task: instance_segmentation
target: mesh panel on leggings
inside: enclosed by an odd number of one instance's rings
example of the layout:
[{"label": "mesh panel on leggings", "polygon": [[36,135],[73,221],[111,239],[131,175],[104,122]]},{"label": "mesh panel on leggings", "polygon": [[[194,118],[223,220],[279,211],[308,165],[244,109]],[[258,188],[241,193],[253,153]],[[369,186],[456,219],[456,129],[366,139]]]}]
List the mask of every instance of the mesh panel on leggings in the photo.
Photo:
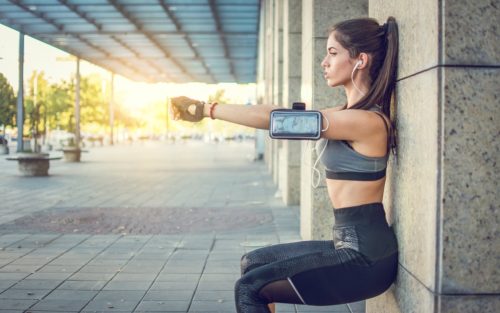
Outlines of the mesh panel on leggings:
[{"label": "mesh panel on leggings", "polygon": [[333,229],[335,246],[337,249],[348,248],[355,250],[359,252],[360,251],[359,246],[358,235],[357,237],[356,229],[354,225],[350,226],[344,226],[340,227],[336,226]]},{"label": "mesh panel on leggings", "polygon": [[[268,247],[266,252],[272,252],[274,249],[274,255],[282,255],[283,259],[255,268],[249,271],[236,283],[235,294],[237,309],[237,313],[269,313],[266,301],[259,296],[260,289],[271,282],[279,280],[283,280],[305,271],[324,267],[333,266],[348,262],[351,264],[368,265],[368,261],[359,253],[350,249],[342,249],[336,250],[331,247],[331,240],[328,248],[318,251],[317,246],[312,249],[312,252],[292,257],[288,254],[289,246],[281,251],[279,245]],[[300,242],[296,243],[302,250],[308,248]],[[328,245],[323,246],[328,247]]]}]

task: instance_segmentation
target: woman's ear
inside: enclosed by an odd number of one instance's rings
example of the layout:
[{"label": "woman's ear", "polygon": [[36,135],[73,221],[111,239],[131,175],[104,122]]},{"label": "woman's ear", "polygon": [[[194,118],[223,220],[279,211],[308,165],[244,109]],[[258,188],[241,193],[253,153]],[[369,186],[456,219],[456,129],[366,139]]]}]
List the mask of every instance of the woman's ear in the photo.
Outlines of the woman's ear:
[{"label": "woman's ear", "polygon": [[366,53],[360,53],[358,57],[357,69],[363,69],[367,67],[370,60],[369,55]]}]

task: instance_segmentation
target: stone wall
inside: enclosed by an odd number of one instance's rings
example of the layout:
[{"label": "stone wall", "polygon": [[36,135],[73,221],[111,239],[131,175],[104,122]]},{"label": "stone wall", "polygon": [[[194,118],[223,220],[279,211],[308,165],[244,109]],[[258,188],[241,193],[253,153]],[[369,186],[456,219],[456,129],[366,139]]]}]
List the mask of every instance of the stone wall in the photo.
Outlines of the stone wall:
[{"label": "stone wall", "polygon": [[[496,183],[499,179],[500,132],[499,79],[500,58],[498,29],[499,19],[498,5],[491,1],[439,0],[381,0],[347,1],[319,0],[311,1],[289,0],[270,0],[262,2],[266,11],[265,50],[260,56],[267,58],[261,63],[271,67],[264,69],[263,98],[273,101],[282,97],[280,105],[287,107],[298,97],[312,110],[344,104],[345,100],[342,88],[328,88],[321,75],[320,62],[324,56],[329,27],[340,20],[369,15],[384,23],[388,16],[394,16],[399,23],[400,39],[396,116],[398,135],[398,156],[390,158],[384,200],[389,220],[396,232],[400,249],[398,279],[388,292],[367,301],[367,313],[401,313],[500,312],[500,245],[498,204],[499,190]],[[317,189],[311,188],[312,166],[316,159],[312,142],[303,141],[295,147],[286,142],[279,148],[268,143],[268,163],[278,182],[284,201],[289,204],[296,204],[291,195],[300,196],[301,236],[305,239],[331,238],[332,210],[323,179]],[[272,54],[279,50],[275,40],[283,40],[282,69],[276,70],[280,59]],[[290,24],[292,10],[301,7],[301,23]],[[275,39],[279,34],[276,8],[282,9],[282,39]],[[276,95],[276,86],[282,85],[283,94]],[[301,54],[294,53],[299,37]],[[300,71],[291,64],[300,58]],[[292,185],[300,179],[300,187]],[[269,64],[269,58],[278,64]]]},{"label": "stone wall", "polygon": [[393,159],[384,202],[390,211],[400,246],[400,265],[397,282],[391,291],[367,302],[367,312],[498,312],[500,308],[500,248],[498,201],[500,195],[496,182],[499,178],[498,164],[500,123],[499,88],[498,10],[491,1],[450,1],[370,0],[370,15],[383,23],[389,14],[397,18],[400,32],[400,56],[399,60],[397,118],[399,143],[397,160]]}]

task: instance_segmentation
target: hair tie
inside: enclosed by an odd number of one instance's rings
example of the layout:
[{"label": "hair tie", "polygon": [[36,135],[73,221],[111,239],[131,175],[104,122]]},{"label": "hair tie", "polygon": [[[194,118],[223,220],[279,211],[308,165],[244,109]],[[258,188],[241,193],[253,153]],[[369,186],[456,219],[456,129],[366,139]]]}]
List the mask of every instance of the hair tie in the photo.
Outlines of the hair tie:
[{"label": "hair tie", "polygon": [[384,35],[387,36],[388,30],[388,23],[384,23],[382,27],[383,29]]}]

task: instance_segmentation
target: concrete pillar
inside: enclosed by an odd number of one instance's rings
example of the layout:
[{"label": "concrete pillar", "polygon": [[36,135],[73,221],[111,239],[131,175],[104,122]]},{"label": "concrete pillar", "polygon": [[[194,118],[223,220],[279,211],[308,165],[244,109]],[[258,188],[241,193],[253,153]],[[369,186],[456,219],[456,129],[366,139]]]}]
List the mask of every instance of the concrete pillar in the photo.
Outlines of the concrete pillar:
[{"label": "concrete pillar", "polygon": [[[302,0],[283,0],[283,64],[282,75],[283,79],[282,86],[282,102],[284,107],[290,108],[293,102],[300,102],[301,68],[301,47],[302,17]],[[300,142],[286,140],[282,142],[282,147],[280,155],[280,174],[279,187],[281,191],[284,203],[287,205],[298,205],[300,200]]]},{"label": "concrete pillar", "polygon": [[[346,99],[342,87],[333,89],[328,87],[322,75],[320,64],[326,53],[326,44],[329,28],[339,21],[356,17],[366,16],[368,12],[368,0],[340,0],[336,1],[326,0],[318,0],[314,1],[302,1],[302,69],[301,98],[306,104],[306,109],[321,109],[345,104]],[[321,182],[318,188],[314,189],[311,185],[312,179],[312,167],[317,157],[313,150],[315,142],[304,141],[300,143],[302,147],[301,160],[301,186],[300,203],[301,235],[304,239],[332,239],[333,214],[331,205],[324,182],[324,169],[320,167],[321,177]]]},{"label": "concrete pillar", "polygon": [[[258,47],[257,70],[257,88],[256,86],[257,105],[266,103],[265,67],[266,63],[265,61],[266,53],[266,14],[267,6],[262,3],[260,10],[259,33]],[[266,153],[265,154],[266,147],[265,143],[266,139],[266,134],[265,130],[256,129],[255,152],[255,160],[263,160]]]},{"label": "concrete pillar", "polygon": [[498,203],[500,192],[497,183],[500,178],[499,164],[500,105],[499,75],[500,55],[498,51],[498,6],[487,0],[470,1],[462,0],[425,1],[397,0],[370,0],[370,15],[383,23],[389,15],[395,16],[399,23],[400,53],[399,57],[397,118],[399,143],[397,162],[391,161],[384,201],[391,213],[400,248],[398,280],[390,291],[367,302],[367,313],[385,312],[389,313],[426,312],[432,313],[471,312],[493,313],[499,311],[500,305],[500,247]]},{"label": "concrete pillar", "polygon": [[[274,43],[273,39],[274,29],[274,8],[275,0],[270,0],[261,3],[265,8],[264,16],[265,20],[265,51],[263,56],[265,65],[264,70],[265,71],[264,76],[265,104],[273,104],[274,99],[273,88],[274,62]],[[265,136],[265,154],[264,158],[268,167],[270,172],[272,173],[274,164],[274,157],[273,153],[277,153],[274,148],[273,140],[270,139],[269,136]]]},{"label": "concrete pillar", "polygon": [[[282,99],[283,64],[283,0],[274,0],[274,8],[273,12],[274,16],[273,31],[272,39],[273,43],[273,74],[272,87],[273,91],[272,100],[272,104],[278,106],[283,106]],[[283,140],[272,140],[273,150],[273,164],[272,168],[273,180],[276,185],[279,185],[280,170],[280,166],[283,156],[282,148],[283,144]]]}]

